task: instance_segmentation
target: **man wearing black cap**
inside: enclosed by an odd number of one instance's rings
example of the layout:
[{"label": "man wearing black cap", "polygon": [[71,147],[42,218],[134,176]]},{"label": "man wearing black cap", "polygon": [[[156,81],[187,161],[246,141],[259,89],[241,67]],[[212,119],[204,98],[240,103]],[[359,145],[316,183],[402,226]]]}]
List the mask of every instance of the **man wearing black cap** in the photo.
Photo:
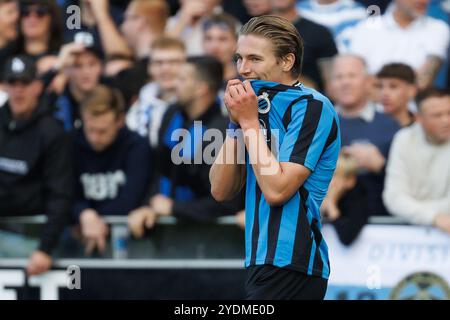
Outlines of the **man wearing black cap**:
[{"label": "man wearing black cap", "polygon": [[62,93],[56,93],[55,103],[56,107],[55,116],[59,119],[63,121],[65,129],[70,130],[79,128],[81,125],[81,116],[79,110],[81,101],[100,83],[103,69],[103,64],[101,54],[94,46],[94,38],[90,33],[84,32],[80,32],[75,35],[74,42],[64,45],[61,49],[53,71],[54,73],[63,72],[67,77],[67,83]]},{"label": "man wearing black cap", "polygon": [[47,221],[42,231],[39,247],[32,254],[26,271],[31,275],[47,271],[52,265],[51,251],[56,245],[59,237],[66,223],[71,203],[71,165],[70,144],[61,124],[58,120],[54,119],[51,112],[46,103],[39,101],[43,85],[36,75],[36,68],[33,62],[24,56],[16,56],[6,62],[2,79],[9,97],[7,102],[0,110],[0,216],[20,216],[42,214],[47,214]]}]

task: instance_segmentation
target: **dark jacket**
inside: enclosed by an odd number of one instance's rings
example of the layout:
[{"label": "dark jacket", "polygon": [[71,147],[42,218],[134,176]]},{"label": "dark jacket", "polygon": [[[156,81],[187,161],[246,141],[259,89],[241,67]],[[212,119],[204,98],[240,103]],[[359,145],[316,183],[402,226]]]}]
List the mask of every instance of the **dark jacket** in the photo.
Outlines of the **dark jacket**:
[{"label": "dark jacket", "polygon": [[[222,115],[220,106],[215,103],[202,115],[194,121],[202,121],[200,125],[195,129],[193,120],[190,119],[179,105],[172,105],[166,113],[161,124],[157,154],[158,168],[159,175],[155,181],[154,193],[159,193],[174,199],[173,213],[175,217],[186,218],[201,221],[212,219],[220,216],[234,214],[243,208],[242,194],[233,201],[225,203],[219,203],[212,198],[210,191],[209,172],[211,165],[204,160],[199,163],[195,163],[195,158],[199,159],[199,153],[203,153],[210,142],[203,142],[202,136],[207,129],[217,129],[221,131],[224,139],[228,120]],[[175,164],[172,158],[172,151],[183,140],[184,146],[181,152],[184,158],[192,161],[179,164]],[[180,128],[190,133],[191,139],[171,140],[172,134]]]},{"label": "dark jacket", "polygon": [[108,148],[101,152],[94,151],[86,140],[83,130],[79,129],[75,133],[74,153],[75,185],[75,193],[76,201],[73,209],[74,219],[77,221],[81,212],[88,208],[95,209],[100,215],[126,215],[132,210],[141,206],[150,183],[151,173],[154,168],[151,161],[150,148],[147,140],[125,127],[120,130],[116,139]]},{"label": "dark jacket", "polygon": [[0,109],[0,216],[19,216],[47,214],[48,220],[43,230],[39,249],[49,253],[54,248],[65,225],[70,212],[72,189],[72,171],[70,141],[60,122],[53,118],[50,109],[41,104],[28,120],[13,120],[8,103]]}]

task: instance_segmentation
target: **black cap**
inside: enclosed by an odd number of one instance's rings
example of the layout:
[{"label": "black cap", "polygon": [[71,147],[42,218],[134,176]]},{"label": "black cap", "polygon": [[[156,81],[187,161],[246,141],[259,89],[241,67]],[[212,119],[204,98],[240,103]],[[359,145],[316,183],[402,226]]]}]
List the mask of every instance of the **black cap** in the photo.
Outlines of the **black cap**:
[{"label": "black cap", "polygon": [[103,57],[102,53],[96,45],[94,36],[92,33],[84,31],[80,31],[74,34],[73,42],[81,44],[85,47],[85,50],[91,52],[101,60],[103,59]]},{"label": "black cap", "polygon": [[20,55],[11,58],[5,63],[3,73],[3,80],[7,82],[13,80],[21,80],[31,82],[37,78],[37,71],[36,66],[34,61],[26,56]]}]

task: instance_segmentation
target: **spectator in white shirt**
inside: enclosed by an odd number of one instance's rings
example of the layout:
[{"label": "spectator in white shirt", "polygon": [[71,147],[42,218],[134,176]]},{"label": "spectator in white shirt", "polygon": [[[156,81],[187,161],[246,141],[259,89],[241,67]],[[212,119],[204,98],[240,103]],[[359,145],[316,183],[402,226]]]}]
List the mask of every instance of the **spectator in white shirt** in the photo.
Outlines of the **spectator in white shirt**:
[{"label": "spectator in white shirt", "polygon": [[347,44],[344,30],[355,25],[359,22],[367,17],[368,15],[364,6],[353,0],[305,0],[297,2],[297,9],[303,17],[322,25],[328,28],[332,33],[339,50],[342,50]]},{"label": "spectator in white shirt", "polygon": [[128,112],[126,118],[126,123],[129,128],[144,137],[148,137],[152,149],[156,148],[158,141],[158,134],[162,119],[169,105],[175,101],[177,79],[180,68],[185,61],[186,55],[184,43],[180,40],[173,38],[163,37],[154,41],[151,48],[150,61],[148,67],[148,72],[153,81],[142,87],[138,99]]},{"label": "spectator in white shirt", "polygon": [[431,85],[442,63],[446,58],[450,31],[448,26],[445,22],[426,16],[429,0],[395,0],[393,10],[388,10],[384,15],[367,19],[353,28],[349,29],[351,33],[348,52],[365,57],[370,74],[374,74],[380,70],[383,65],[394,62],[400,62],[410,65],[417,72],[419,89],[423,89]]},{"label": "spectator in white shirt", "polygon": [[390,152],[383,196],[384,203],[391,214],[402,217],[414,224],[425,225],[433,225],[450,234],[450,93],[435,89],[429,89],[419,95],[417,99],[418,105],[418,122],[412,126],[401,130],[395,137]]}]

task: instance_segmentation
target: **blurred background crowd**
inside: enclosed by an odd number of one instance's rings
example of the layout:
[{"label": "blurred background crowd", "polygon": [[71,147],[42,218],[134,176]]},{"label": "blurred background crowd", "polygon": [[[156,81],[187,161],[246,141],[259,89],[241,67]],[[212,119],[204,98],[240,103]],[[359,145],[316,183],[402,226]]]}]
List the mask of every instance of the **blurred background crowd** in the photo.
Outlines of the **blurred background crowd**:
[{"label": "blurred background crowd", "polygon": [[[304,41],[304,58],[301,82],[329,96],[339,113],[343,147],[329,192],[321,208],[324,219],[333,224],[342,243],[350,246],[371,216],[400,216],[411,224],[430,225],[450,234],[450,140],[449,45],[450,1],[442,0],[81,0],[0,0],[0,216],[47,215],[39,246],[31,256],[28,268],[30,274],[42,273],[51,266],[51,255],[61,238],[69,235],[83,244],[86,254],[103,251],[110,231],[104,216],[127,216],[129,230],[134,237],[141,238],[163,216],[207,222],[221,216],[234,216],[237,225],[244,227],[245,205],[243,195],[226,203],[218,203],[210,196],[209,164],[194,164],[196,156],[208,147],[201,135],[210,127],[224,132],[228,123],[227,112],[221,98],[228,80],[242,77],[246,70],[237,70],[234,59],[239,30],[251,17],[270,14],[286,18],[294,24]],[[194,138],[183,141],[182,164],[173,163],[171,155],[178,142],[170,138],[177,129],[184,129]],[[15,230],[3,230],[5,238]]]}]

